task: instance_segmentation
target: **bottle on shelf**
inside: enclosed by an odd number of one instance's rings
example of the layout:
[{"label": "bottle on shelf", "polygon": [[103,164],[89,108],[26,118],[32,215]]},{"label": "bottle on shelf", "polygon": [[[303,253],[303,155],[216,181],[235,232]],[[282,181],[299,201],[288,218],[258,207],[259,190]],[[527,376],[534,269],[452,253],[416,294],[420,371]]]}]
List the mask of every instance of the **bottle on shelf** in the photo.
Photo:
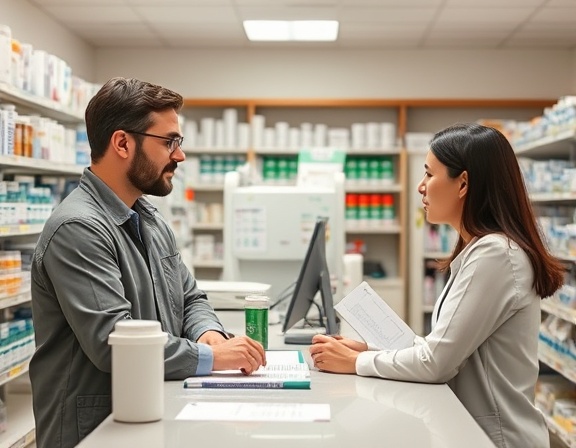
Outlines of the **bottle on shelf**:
[{"label": "bottle on shelf", "polygon": [[394,196],[391,194],[382,194],[382,210],[383,208],[382,215],[383,223],[386,225],[396,224],[396,215],[394,201]]}]

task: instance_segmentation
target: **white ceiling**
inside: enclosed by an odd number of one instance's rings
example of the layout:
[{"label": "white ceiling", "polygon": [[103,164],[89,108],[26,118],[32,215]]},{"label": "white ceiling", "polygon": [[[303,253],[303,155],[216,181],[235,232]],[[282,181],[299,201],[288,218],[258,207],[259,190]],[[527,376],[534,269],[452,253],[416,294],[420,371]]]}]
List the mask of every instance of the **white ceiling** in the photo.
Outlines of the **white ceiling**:
[{"label": "white ceiling", "polygon": [[[75,34],[97,47],[151,47],[174,48],[214,47],[276,47],[381,48],[551,48],[576,49],[576,0],[28,0]],[[243,30],[242,21],[247,19],[289,20],[296,19],[335,19],[340,22],[339,39],[333,43],[249,43]]]}]

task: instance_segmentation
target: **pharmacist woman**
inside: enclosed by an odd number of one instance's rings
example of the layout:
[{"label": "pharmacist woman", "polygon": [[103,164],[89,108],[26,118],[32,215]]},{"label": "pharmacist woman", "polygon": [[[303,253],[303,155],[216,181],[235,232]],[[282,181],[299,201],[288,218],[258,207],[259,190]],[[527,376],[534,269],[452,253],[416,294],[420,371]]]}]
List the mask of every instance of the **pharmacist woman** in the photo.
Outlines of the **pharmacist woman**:
[{"label": "pharmacist woman", "polygon": [[564,270],[562,264],[549,254],[541,238],[513,149],[505,137],[498,130],[476,124],[458,124],[438,132],[432,139],[425,163],[425,176],[418,186],[428,221],[435,224],[447,223],[458,232],[459,238],[447,265],[450,275],[447,285],[436,303],[432,318],[432,332],[425,337],[417,337],[412,347],[401,350],[382,350],[350,339],[315,335],[310,351],[316,367],[325,372],[348,373],[397,380],[430,383],[446,383],[498,448],[549,447],[549,438],[544,418],[534,406],[534,388],[538,375],[537,345],[540,320],[540,299],[551,295],[562,285]]}]

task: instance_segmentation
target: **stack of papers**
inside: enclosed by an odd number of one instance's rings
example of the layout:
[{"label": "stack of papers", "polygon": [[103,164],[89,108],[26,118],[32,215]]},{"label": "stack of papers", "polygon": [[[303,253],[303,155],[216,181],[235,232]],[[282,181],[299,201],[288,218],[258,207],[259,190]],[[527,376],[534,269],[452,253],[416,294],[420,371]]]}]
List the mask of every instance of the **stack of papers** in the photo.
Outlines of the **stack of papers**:
[{"label": "stack of papers", "polygon": [[219,421],[237,421],[244,422],[248,421],[271,422],[329,422],[331,417],[330,404],[294,403],[234,403],[212,402],[198,402],[196,403],[188,403],[176,417],[176,420]]},{"label": "stack of papers", "polygon": [[347,321],[350,325],[368,344],[381,350],[405,349],[414,345],[415,333],[371,287],[367,282],[363,281],[334,307],[343,319]]},{"label": "stack of papers", "polygon": [[184,388],[230,388],[253,389],[310,389],[310,370],[301,352],[297,350],[289,350],[285,351],[266,351],[267,365],[260,368],[251,375],[245,375],[239,370],[214,371],[211,376],[191,377],[184,380]]}]

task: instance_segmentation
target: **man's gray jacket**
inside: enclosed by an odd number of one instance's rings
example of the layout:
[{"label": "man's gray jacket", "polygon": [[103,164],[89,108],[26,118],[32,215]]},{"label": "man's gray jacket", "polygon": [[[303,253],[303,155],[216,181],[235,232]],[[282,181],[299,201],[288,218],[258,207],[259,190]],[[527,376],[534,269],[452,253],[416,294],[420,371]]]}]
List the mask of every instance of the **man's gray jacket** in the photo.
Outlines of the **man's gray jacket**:
[{"label": "man's gray jacket", "polygon": [[37,244],[32,266],[32,305],[37,348],[30,364],[30,371],[38,448],[73,447],[111,413],[111,349],[108,343],[108,337],[117,321],[128,318],[158,320],[169,337],[165,350],[165,379],[181,379],[195,374],[199,357],[199,346],[194,343],[202,333],[210,329],[224,331],[202,291],[197,288],[195,280],[183,263],[177,249],[173,233],[151,204],[141,197],[130,210],[91,170],[86,169],[77,188],[56,208],[46,225]]}]

